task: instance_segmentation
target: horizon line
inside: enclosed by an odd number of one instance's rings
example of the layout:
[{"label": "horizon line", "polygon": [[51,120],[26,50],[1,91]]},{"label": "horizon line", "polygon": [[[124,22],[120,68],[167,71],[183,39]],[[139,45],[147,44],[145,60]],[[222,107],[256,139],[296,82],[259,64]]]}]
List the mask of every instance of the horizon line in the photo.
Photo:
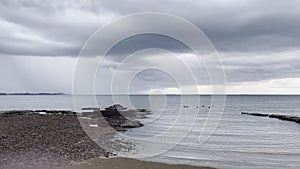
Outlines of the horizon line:
[{"label": "horizon line", "polygon": [[138,93],[119,94],[100,93],[92,94],[77,94],[58,92],[6,92],[0,92],[0,95],[62,95],[85,96],[89,96],[96,95],[94,96],[109,95],[172,95],[176,96],[187,95],[209,95],[239,95],[237,96],[258,95],[264,96],[271,95],[278,95],[295,96],[300,95],[300,93],[298,94],[280,93],[266,93],[268,94],[262,93],[228,93],[220,94],[204,93],[186,94],[171,93],[165,94],[156,94]]}]

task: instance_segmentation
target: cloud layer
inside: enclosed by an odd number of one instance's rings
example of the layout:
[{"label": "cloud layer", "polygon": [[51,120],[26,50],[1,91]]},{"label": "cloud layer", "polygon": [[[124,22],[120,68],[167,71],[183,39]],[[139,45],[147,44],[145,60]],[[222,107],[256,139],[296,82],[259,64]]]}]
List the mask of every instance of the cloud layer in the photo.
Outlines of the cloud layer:
[{"label": "cloud layer", "polygon": [[[60,89],[64,92],[70,92],[71,80],[61,82],[57,80],[58,85],[56,89],[36,79],[49,79],[54,82],[59,76],[69,77],[63,79],[72,79],[72,74],[77,56],[85,42],[97,29],[110,22],[121,17],[138,12],[162,12],[172,14],[186,19],[194,24],[206,34],[218,51],[225,71],[230,93],[255,93],[255,91],[242,87],[251,84],[261,84],[261,88],[256,91],[262,91],[268,83],[270,87],[285,81],[298,84],[300,71],[300,2],[296,0],[285,1],[275,0],[245,0],[237,1],[229,0],[225,2],[221,0],[201,1],[194,0],[180,1],[169,0],[163,1],[139,1],[135,0],[121,1],[112,0],[108,1],[84,0],[65,1],[47,0],[42,1],[34,0],[2,0],[0,4],[0,60],[2,65],[0,69],[2,76],[7,80],[0,84],[0,90],[4,92],[17,91],[52,91]],[[185,46],[169,38],[156,35],[142,35],[127,39],[112,49],[107,61],[110,72],[103,77],[112,75],[115,68],[124,56],[141,49],[153,47],[162,48],[176,53],[185,60],[192,54]],[[136,79],[133,91],[139,92],[158,88],[168,91],[175,87],[172,79],[154,71],[145,73]],[[206,89],[209,84],[203,67],[191,64],[191,67],[199,67],[199,78],[200,88]],[[299,88],[282,85],[282,92],[295,91],[300,92]],[[52,57],[56,58],[54,62],[61,66],[47,65]],[[37,69],[31,70],[33,66],[40,70],[42,63],[44,71],[37,76]],[[153,60],[158,59],[154,55]],[[143,88],[143,84],[148,84]]]}]

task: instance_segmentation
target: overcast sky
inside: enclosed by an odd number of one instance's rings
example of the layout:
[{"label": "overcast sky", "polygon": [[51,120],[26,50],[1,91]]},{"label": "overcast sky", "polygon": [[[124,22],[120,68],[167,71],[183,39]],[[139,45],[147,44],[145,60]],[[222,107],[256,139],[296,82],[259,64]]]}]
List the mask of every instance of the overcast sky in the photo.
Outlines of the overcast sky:
[{"label": "overcast sky", "polygon": [[[71,93],[73,73],[77,57],[83,45],[93,33],[104,25],[126,15],[141,12],[164,12],[184,18],[194,24],[207,35],[218,52],[225,71],[227,84],[226,93],[253,94],[300,94],[300,1],[296,0],[283,1],[279,0],[158,0],[145,1],[133,0],[121,1],[111,0],[107,1],[93,0],[72,0],[68,1],[52,0],[0,0],[0,74],[1,78],[0,87],[0,92],[60,92]],[[185,62],[189,62],[192,69],[198,72],[198,80],[200,93],[210,93],[211,91],[208,77],[203,67],[197,63],[193,65],[191,53],[185,46],[169,38],[155,35],[143,35],[130,38],[122,42],[112,49],[107,58],[104,67],[100,70],[96,80],[98,93],[109,93],[109,82],[118,64],[128,55],[141,49],[152,48],[162,48],[172,52]],[[138,75],[132,82],[130,89],[132,93],[147,93],[159,90],[168,93],[178,93],[177,86],[174,79],[165,73],[155,70],[148,70]],[[163,61],[164,56],[149,56],[140,60],[140,64],[146,60]],[[165,63],[171,63],[168,59]]]}]

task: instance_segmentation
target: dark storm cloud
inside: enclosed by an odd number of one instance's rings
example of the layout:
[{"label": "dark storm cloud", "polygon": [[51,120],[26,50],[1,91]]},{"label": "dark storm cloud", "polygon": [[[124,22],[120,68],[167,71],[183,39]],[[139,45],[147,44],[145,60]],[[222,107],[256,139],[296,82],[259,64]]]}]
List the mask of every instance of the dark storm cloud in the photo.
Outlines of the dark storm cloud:
[{"label": "dark storm cloud", "polygon": [[[76,56],[84,43],[90,35],[105,23],[108,22],[113,18],[137,12],[165,12],[183,17],[190,21],[204,31],[219,51],[255,51],[284,50],[298,48],[300,45],[300,12],[300,2],[295,0],[285,1],[275,0],[253,1],[186,1],[142,1],[144,2],[134,0],[124,1],[62,1],[29,1],[23,0],[19,1],[9,0],[0,1],[1,21],[7,23],[2,25],[2,32],[0,46],[1,53],[12,55],[19,55]],[[147,40],[142,43],[158,46],[162,44],[157,40],[145,37]],[[122,48],[134,48],[141,45],[138,41]],[[174,45],[174,50],[178,50],[178,46]],[[28,37],[20,36],[15,34],[22,34]]]},{"label": "dark storm cloud", "polygon": [[125,57],[137,51],[150,48],[157,48],[177,53],[190,53],[193,51],[192,50],[181,42],[177,40],[167,36],[155,34],[143,34],[139,35],[135,35],[123,40],[114,46],[107,54],[109,56],[114,56],[111,59],[119,61],[123,60]]},{"label": "dark storm cloud", "polygon": [[263,52],[268,51],[278,51],[295,49],[299,49],[300,45],[300,19],[300,15],[290,14],[285,15],[277,15],[265,16],[254,21],[248,23],[244,25],[238,27],[232,30],[230,30],[220,33],[218,31],[214,32],[207,30],[207,34],[215,45],[220,51],[239,51],[244,52],[259,51]]},{"label": "dark storm cloud", "polygon": [[291,48],[299,48],[300,44],[300,28],[300,2],[296,0],[287,1],[273,0],[263,0],[235,1],[231,0],[227,1],[216,0],[208,1],[154,1],[142,2],[134,0],[116,4],[114,0],[104,4],[106,8],[121,14],[124,15],[136,12],[154,11],[157,12],[165,12],[183,17],[199,27],[212,41],[218,50],[223,51],[251,51],[288,50]]}]

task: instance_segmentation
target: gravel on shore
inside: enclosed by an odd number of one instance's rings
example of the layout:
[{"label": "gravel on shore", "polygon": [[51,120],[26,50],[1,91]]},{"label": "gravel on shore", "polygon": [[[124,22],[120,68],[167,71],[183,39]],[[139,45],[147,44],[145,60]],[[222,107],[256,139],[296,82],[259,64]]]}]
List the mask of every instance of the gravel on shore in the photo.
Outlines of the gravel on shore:
[{"label": "gravel on shore", "polygon": [[[97,145],[86,133],[83,129],[76,115],[64,115],[54,114],[50,115],[28,114],[23,114],[21,115],[11,115],[13,116],[0,117],[0,168],[3,169],[41,169],[39,168],[47,169],[65,166],[72,161],[80,161],[98,157],[109,157],[111,154]],[[103,136],[103,140],[110,140],[113,136],[106,133]],[[113,144],[119,144],[114,139]],[[120,146],[112,145],[112,147],[118,147]]]}]

